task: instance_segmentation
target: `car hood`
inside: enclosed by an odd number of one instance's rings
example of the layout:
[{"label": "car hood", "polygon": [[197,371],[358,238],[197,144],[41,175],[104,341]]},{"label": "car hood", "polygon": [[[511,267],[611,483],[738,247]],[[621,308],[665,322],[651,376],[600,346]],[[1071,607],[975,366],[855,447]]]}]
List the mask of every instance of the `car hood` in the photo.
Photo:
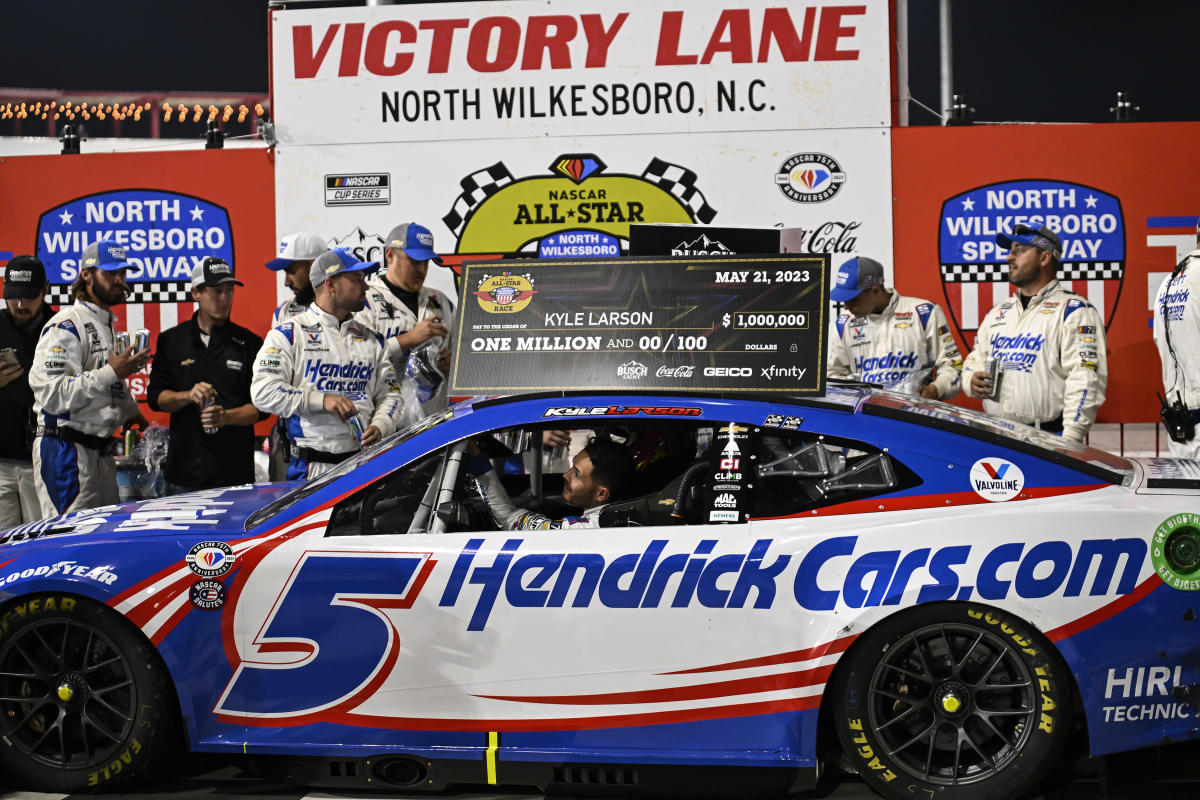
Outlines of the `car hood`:
[{"label": "car hood", "polygon": [[0,545],[47,538],[87,535],[125,538],[135,536],[188,533],[206,534],[221,538],[242,533],[248,515],[297,487],[297,483],[275,483],[226,487],[167,497],[88,509],[25,524],[5,531],[0,537]]}]

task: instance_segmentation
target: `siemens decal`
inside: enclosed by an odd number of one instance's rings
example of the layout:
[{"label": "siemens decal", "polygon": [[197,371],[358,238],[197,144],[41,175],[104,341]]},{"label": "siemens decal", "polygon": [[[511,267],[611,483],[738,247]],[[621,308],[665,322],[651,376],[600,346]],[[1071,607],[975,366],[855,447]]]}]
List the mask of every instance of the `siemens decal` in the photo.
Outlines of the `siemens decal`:
[{"label": "siemens decal", "polygon": [[1066,597],[1122,595],[1132,593],[1147,556],[1147,543],[1141,538],[1085,540],[1081,542],[1049,541],[1028,546],[1020,541],[983,549],[967,544],[930,548],[859,551],[857,535],[821,540],[802,553],[771,554],[772,539],[759,539],[743,552],[714,554],[718,540],[702,539],[688,552],[670,552],[668,540],[651,540],[642,551],[613,556],[599,553],[521,552],[526,540],[511,537],[494,555],[480,555],[484,539],[470,539],[456,559],[439,606],[455,607],[464,595],[474,606],[467,630],[483,630],[498,601],[514,608],[584,608],[598,605],[610,608],[773,608],[780,596],[809,611],[833,611],[840,605],[852,608],[898,605],[906,593],[916,592],[917,603],[951,600],[1000,601],[1012,596],[1036,600],[1059,594]]}]

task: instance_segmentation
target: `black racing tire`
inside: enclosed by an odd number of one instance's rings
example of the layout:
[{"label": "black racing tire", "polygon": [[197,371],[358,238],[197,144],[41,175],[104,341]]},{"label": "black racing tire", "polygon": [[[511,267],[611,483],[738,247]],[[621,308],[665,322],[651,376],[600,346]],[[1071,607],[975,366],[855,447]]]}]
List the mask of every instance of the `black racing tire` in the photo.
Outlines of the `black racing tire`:
[{"label": "black racing tire", "polygon": [[1050,643],[1030,625],[1009,612],[969,603],[938,603],[919,606],[885,620],[862,635],[838,667],[832,686],[834,727],[845,754],[865,781],[880,794],[899,800],[934,797],[944,800],[1015,800],[1034,788],[1052,770],[1071,732],[1071,684],[1065,664]]},{"label": "black racing tire", "polygon": [[165,666],[152,646],[133,625],[113,611],[90,599],[64,594],[45,594],[23,597],[0,608],[0,769],[18,788],[65,793],[108,790],[125,786],[169,765],[179,746],[178,703]]}]

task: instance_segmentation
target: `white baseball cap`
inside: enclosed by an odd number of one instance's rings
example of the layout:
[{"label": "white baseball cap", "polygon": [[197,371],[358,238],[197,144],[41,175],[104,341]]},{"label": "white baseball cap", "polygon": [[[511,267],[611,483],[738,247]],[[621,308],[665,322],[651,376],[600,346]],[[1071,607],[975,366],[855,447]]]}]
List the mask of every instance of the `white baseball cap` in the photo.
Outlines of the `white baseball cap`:
[{"label": "white baseball cap", "polygon": [[266,263],[266,267],[272,270],[283,270],[300,260],[312,260],[330,248],[322,238],[315,234],[306,232],[299,232],[284,236],[279,243],[279,254],[277,258]]}]

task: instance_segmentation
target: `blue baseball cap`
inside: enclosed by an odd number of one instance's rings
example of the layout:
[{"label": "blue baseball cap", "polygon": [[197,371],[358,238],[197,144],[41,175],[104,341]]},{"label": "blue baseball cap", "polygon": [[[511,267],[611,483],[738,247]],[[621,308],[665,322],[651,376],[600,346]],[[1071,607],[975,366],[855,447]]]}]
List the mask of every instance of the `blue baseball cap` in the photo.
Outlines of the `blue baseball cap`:
[{"label": "blue baseball cap", "polygon": [[998,233],[995,238],[996,243],[1010,250],[1013,243],[1019,243],[1049,251],[1057,258],[1061,258],[1062,252],[1062,245],[1059,236],[1045,225],[1035,228],[1027,224],[1019,223],[1013,226],[1013,231],[1011,235],[1003,232]]},{"label": "blue baseball cap", "polygon": [[125,248],[114,241],[109,239],[100,239],[87,246],[83,251],[79,265],[80,269],[94,267],[106,271],[114,271],[129,268],[133,268],[137,266],[127,260]]},{"label": "blue baseball cap", "polygon": [[405,223],[392,229],[384,242],[385,247],[401,249],[412,259],[418,261],[431,260],[438,264],[443,264],[442,260],[433,249],[434,245],[433,235],[429,229],[416,223]]},{"label": "blue baseball cap", "polygon": [[358,271],[371,272],[378,270],[380,266],[379,262],[367,262],[361,261],[348,249],[339,247],[328,250],[316,257],[309,269],[310,281],[314,288],[324,282],[326,278],[341,274]]},{"label": "blue baseball cap", "polygon": [[855,298],[863,291],[877,285],[882,286],[884,282],[883,267],[878,261],[867,257],[858,257],[847,260],[839,267],[835,276],[834,285],[829,294],[832,300],[843,303]]}]

